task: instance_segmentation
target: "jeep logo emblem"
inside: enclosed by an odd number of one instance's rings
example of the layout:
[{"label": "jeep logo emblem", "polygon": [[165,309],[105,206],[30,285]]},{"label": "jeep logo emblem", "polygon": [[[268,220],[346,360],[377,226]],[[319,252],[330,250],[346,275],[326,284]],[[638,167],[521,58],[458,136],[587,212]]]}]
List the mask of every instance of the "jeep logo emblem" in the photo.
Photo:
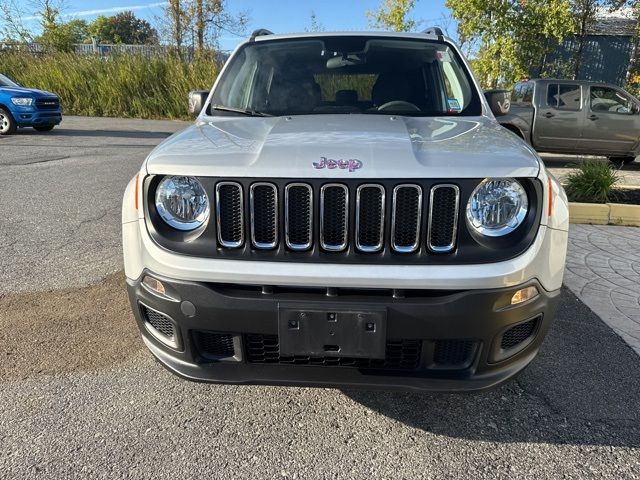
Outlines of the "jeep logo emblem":
[{"label": "jeep logo emblem", "polygon": [[334,169],[338,168],[341,169],[348,169],[349,172],[353,172],[356,170],[361,168],[363,164],[360,160],[356,159],[347,159],[349,160],[339,159],[341,160],[330,159],[326,157],[320,157],[320,162],[313,162],[314,169],[325,169],[323,168]]}]

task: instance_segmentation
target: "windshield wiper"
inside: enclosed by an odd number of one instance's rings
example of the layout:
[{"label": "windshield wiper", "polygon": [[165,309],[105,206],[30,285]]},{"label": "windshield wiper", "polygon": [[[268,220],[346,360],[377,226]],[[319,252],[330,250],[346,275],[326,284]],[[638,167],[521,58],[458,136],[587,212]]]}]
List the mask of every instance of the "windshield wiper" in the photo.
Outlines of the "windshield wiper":
[{"label": "windshield wiper", "polygon": [[245,109],[230,107],[222,105],[212,105],[212,109],[216,110],[223,111],[238,113],[243,114],[249,116],[258,116],[262,117],[271,116],[273,115],[249,109]]}]

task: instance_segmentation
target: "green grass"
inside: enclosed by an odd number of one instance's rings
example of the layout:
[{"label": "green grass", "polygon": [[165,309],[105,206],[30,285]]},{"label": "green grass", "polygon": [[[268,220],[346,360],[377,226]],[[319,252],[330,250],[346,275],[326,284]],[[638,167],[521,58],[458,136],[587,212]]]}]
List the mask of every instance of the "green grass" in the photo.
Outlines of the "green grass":
[{"label": "green grass", "polygon": [[618,173],[612,165],[607,162],[592,160],[588,160],[580,164],[577,171],[570,174],[566,180],[565,190],[570,201],[579,202],[605,203],[615,199],[615,193],[614,188],[619,179]]},{"label": "green grass", "polygon": [[206,90],[212,87],[220,67],[213,59],[201,58],[189,63],[172,56],[150,58],[132,55],[122,55],[105,58],[64,53],[37,56],[21,53],[0,53],[0,71],[24,86],[51,91],[60,97],[64,113],[74,115],[143,118],[156,119],[160,118],[179,119],[188,118],[187,95],[190,90]]}]

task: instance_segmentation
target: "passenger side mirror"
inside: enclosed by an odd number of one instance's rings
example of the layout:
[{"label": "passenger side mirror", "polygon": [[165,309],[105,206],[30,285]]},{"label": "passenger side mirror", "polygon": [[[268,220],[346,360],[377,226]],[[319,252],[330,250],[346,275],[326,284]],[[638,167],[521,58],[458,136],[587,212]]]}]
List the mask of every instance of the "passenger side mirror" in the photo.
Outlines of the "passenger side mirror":
[{"label": "passenger side mirror", "polygon": [[510,108],[510,92],[507,90],[488,90],[483,93],[489,104],[491,110],[495,116],[500,116],[505,115],[509,112]]},{"label": "passenger side mirror", "polygon": [[200,91],[190,91],[188,97],[188,105],[189,113],[194,117],[198,116],[202,110],[206,102],[209,92],[204,90]]}]

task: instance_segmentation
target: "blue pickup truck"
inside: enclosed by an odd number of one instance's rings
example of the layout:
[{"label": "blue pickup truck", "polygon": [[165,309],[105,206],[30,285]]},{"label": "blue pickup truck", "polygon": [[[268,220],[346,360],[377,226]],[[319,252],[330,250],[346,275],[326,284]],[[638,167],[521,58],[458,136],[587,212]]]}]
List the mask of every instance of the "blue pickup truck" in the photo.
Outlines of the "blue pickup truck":
[{"label": "blue pickup truck", "polygon": [[18,127],[32,127],[38,131],[49,131],[62,122],[62,116],[59,98],[54,94],[44,91],[22,87],[0,73],[0,135],[9,135],[15,133]]}]

